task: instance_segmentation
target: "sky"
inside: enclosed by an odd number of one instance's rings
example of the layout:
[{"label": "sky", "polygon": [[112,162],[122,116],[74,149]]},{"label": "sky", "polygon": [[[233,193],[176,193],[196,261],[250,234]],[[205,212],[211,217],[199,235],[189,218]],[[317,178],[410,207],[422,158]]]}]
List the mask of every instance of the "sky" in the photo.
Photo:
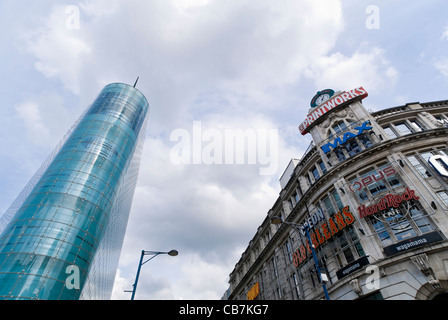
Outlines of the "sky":
[{"label": "sky", "polygon": [[140,77],[137,87],[149,100],[150,110],[139,176],[111,299],[129,299],[136,272],[141,250],[160,251],[179,250],[179,256],[160,255],[143,266],[135,299],[188,299],[195,300],[220,299],[229,286],[229,275],[278,197],[280,190],[279,178],[292,158],[300,158],[311,142],[310,135],[302,136],[297,129],[309,110],[310,101],[317,91],[330,88],[336,91],[349,90],[362,86],[370,95],[362,101],[366,108],[373,111],[414,102],[428,102],[448,99],[448,2],[441,0],[416,1],[294,0],[87,0],[82,1],[42,0],[0,0],[0,215],[5,211],[67,131],[107,83],[116,82],[133,83]]}]

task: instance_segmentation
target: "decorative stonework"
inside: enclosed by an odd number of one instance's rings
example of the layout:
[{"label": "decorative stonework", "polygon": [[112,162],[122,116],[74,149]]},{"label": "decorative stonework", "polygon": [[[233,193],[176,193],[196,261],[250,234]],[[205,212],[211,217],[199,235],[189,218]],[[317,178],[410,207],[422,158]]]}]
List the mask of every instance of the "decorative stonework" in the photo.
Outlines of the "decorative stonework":
[{"label": "decorative stonework", "polygon": [[429,284],[435,289],[440,289],[441,287],[440,283],[435,274],[433,269],[430,264],[430,262],[428,257],[424,252],[423,254],[419,254],[411,257],[411,260],[419,269],[425,276],[427,279]]}]

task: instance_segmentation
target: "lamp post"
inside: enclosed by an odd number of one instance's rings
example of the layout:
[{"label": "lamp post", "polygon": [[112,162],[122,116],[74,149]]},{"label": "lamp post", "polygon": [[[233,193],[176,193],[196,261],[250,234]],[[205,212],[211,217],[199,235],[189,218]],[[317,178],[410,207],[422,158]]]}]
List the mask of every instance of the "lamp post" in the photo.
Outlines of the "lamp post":
[{"label": "lamp post", "polygon": [[[314,249],[309,232],[309,226],[307,226],[303,228],[306,234],[313,256],[315,264],[319,279],[322,285],[326,300],[330,300],[330,298],[324,281],[323,281],[321,272],[318,261],[317,256]],[[298,224],[290,223],[291,222],[282,221],[281,217],[275,216],[271,218],[271,223],[275,225],[279,224],[284,223],[293,227],[300,233],[301,231],[298,226]]]},{"label": "lamp post", "polygon": [[[141,266],[151,260],[157,256],[161,254],[167,254],[171,256],[175,256],[179,255],[177,250],[172,250],[168,252],[150,251],[148,251],[142,250],[138,268],[135,281],[133,285],[133,289],[132,291],[128,290],[125,290],[125,292],[132,292],[131,300],[134,300],[134,298],[137,286],[141,268]],[[145,255],[152,255],[149,259],[144,262],[143,263],[143,259]]]}]

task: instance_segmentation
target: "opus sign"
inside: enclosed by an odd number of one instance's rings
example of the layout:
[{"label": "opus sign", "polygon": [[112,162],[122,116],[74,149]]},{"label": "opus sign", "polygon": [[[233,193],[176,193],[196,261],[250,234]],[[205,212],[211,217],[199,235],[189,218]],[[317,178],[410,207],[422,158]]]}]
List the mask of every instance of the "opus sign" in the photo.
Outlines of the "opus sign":
[{"label": "opus sign", "polygon": [[308,128],[311,124],[324,115],[329,112],[333,109],[350,102],[358,98],[363,99],[369,95],[363,87],[358,88],[354,89],[347,92],[343,92],[339,94],[333,96],[320,105],[316,107],[311,111],[303,122],[299,125],[299,129],[302,135],[308,134]]},{"label": "opus sign", "polygon": [[364,188],[371,184],[382,180],[390,176],[397,174],[397,170],[391,165],[379,170],[378,169],[378,174],[373,173],[366,176],[350,183],[348,187],[349,187],[350,191],[355,192],[359,191]]},{"label": "opus sign", "polygon": [[325,154],[329,153],[331,151],[330,147],[335,148],[339,145],[342,145],[346,143],[349,139],[354,138],[364,133],[364,131],[368,131],[374,128],[367,125],[370,125],[370,121],[365,121],[361,126],[353,128],[358,131],[356,133],[348,132],[343,135],[341,140],[341,137],[337,137],[331,144],[331,142],[321,146],[321,148]]}]

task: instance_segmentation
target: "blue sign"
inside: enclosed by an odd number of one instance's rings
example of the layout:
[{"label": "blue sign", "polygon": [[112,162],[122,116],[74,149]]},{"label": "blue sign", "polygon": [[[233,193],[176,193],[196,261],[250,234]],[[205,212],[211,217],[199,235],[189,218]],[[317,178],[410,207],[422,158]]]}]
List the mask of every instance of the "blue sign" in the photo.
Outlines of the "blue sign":
[{"label": "blue sign", "polygon": [[342,137],[337,137],[331,144],[331,142],[326,144],[322,146],[321,147],[325,154],[329,153],[331,150],[330,148],[335,148],[339,145],[342,145],[346,143],[349,139],[354,138],[360,135],[365,131],[367,131],[372,129],[374,128],[367,125],[370,125],[370,121],[365,121],[361,126],[353,128],[359,132],[355,133],[349,132],[345,133]]}]

